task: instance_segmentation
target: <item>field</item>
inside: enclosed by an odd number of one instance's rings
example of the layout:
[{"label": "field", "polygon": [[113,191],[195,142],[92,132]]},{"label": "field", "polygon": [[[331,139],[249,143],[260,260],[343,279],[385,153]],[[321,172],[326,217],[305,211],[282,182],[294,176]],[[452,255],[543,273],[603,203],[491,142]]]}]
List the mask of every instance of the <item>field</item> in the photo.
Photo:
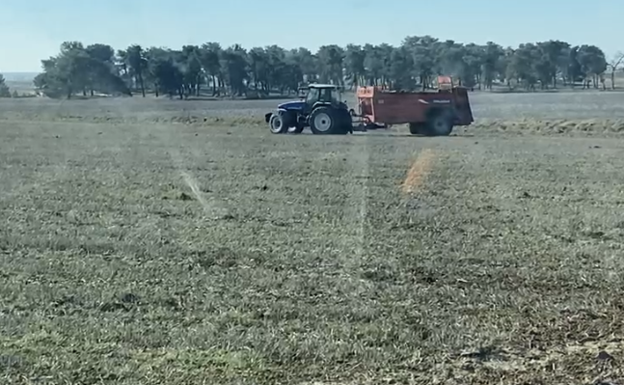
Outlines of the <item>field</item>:
[{"label": "field", "polygon": [[39,98],[0,101],[0,384],[195,384],[212,383],[357,384],[400,383],[429,384],[585,384],[623,380],[624,339],[624,230],[622,181],[624,165],[624,93],[472,95],[476,125],[447,138],[409,137],[406,128],[337,137],[269,134],[261,118],[277,101],[180,101],[129,99],[54,102]]}]

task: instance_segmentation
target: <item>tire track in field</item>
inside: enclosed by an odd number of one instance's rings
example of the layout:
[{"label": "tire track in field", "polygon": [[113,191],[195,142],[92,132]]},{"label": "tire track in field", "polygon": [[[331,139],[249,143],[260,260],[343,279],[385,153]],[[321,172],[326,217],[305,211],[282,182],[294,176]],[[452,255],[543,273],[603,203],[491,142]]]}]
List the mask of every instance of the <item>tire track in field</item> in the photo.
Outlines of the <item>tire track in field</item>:
[{"label": "tire track in field", "polygon": [[437,154],[432,149],[424,149],[414,161],[411,166],[402,184],[401,188],[403,195],[408,195],[418,191],[425,181],[433,166]]},{"label": "tire track in field", "polygon": [[[188,170],[184,162],[179,149],[175,148],[170,148],[168,152],[175,168],[186,185],[190,190],[193,196],[201,206],[202,209],[205,214],[215,219],[223,217],[229,213],[229,209],[220,201],[218,199],[207,197],[202,190],[197,180]],[[194,147],[189,148],[193,155],[196,155]],[[169,137],[170,133],[167,132],[162,136]]]},{"label": "tire track in field", "polygon": [[351,150],[348,160],[351,176],[347,182],[347,199],[351,200],[346,205],[345,214],[346,226],[351,229],[349,232],[350,236],[345,237],[344,244],[345,249],[352,250],[352,256],[347,258],[346,265],[359,264],[364,256],[366,251],[366,227],[369,208],[369,200],[370,153],[370,149],[368,145],[369,138],[366,136],[354,136],[353,139],[358,140],[359,138],[359,143],[351,146]]}]

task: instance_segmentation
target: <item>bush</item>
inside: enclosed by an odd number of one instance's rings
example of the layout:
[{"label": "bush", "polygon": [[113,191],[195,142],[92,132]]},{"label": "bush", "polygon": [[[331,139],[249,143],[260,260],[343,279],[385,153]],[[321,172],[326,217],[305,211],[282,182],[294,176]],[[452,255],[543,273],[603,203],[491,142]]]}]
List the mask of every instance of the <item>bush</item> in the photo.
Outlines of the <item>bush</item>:
[{"label": "bush", "polygon": [[6,85],[4,77],[1,73],[0,76],[0,98],[6,98],[11,97],[11,95],[9,87]]}]

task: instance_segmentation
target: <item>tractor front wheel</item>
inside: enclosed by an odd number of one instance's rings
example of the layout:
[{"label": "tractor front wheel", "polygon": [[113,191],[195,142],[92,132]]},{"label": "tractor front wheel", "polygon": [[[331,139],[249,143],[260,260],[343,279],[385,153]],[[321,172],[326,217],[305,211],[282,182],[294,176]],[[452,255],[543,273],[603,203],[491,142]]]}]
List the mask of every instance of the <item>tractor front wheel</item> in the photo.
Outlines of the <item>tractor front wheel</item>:
[{"label": "tractor front wheel", "polygon": [[280,114],[273,114],[270,118],[269,122],[269,126],[271,133],[275,134],[279,134],[286,133],[288,129],[288,126],[286,125],[282,115]]},{"label": "tractor front wheel", "polygon": [[270,129],[272,133],[277,134],[287,133],[290,127],[295,126],[296,122],[296,116],[290,111],[280,111],[273,114],[269,121]]}]

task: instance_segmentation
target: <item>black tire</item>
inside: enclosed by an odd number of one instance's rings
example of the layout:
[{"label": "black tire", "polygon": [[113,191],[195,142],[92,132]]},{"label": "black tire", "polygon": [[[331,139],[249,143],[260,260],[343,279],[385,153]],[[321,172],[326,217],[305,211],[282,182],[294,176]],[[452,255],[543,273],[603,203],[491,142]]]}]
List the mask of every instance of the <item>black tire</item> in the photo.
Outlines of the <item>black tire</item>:
[{"label": "black tire", "polygon": [[424,123],[420,122],[416,123],[409,123],[409,128],[410,134],[415,135],[426,135],[426,127]]},{"label": "black tire", "polygon": [[322,135],[335,134],[340,128],[340,119],[337,117],[334,109],[327,107],[319,107],[312,112],[309,118],[310,123],[310,127],[313,133],[317,135]]},{"label": "black tire", "polygon": [[288,128],[285,123],[282,115],[280,114],[274,114],[270,117],[269,122],[269,126],[271,133],[276,134],[282,134],[287,132]]},{"label": "black tire", "polygon": [[446,136],[450,135],[453,129],[453,120],[451,114],[447,111],[442,110],[431,114],[430,118],[426,121],[426,131],[427,135],[432,136]]},{"label": "black tire", "polygon": [[338,114],[341,118],[340,119],[340,125],[338,129],[338,134],[343,134],[352,133],[353,131],[353,120],[351,115],[348,110],[337,110]]},{"label": "black tire", "polygon": [[305,127],[304,126],[301,122],[298,122],[293,128],[288,131],[289,133],[298,134],[302,133]]},{"label": "black tire", "polygon": [[291,127],[295,124],[294,122],[293,113],[286,111],[279,111],[281,112],[274,113],[269,120],[269,125],[270,129],[273,134],[280,134],[287,133],[290,127]]}]

